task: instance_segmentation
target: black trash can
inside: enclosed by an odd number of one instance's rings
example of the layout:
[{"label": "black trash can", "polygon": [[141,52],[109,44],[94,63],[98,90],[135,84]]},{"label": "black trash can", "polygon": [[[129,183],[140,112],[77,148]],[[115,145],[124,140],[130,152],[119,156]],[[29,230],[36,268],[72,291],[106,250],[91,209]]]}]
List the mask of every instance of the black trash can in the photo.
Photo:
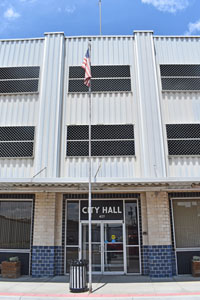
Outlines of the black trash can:
[{"label": "black trash can", "polygon": [[70,264],[70,292],[77,293],[79,293],[88,291],[87,272],[87,262],[84,260],[72,260]]}]

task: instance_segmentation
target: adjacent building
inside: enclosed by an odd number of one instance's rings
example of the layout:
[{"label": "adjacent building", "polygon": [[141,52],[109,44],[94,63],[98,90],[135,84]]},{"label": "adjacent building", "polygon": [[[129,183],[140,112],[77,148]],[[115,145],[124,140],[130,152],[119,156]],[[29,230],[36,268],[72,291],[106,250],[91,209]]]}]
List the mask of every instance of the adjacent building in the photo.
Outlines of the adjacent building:
[{"label": "adjacent building", "polygon": [[139,274],[154,277],[170,277],[177,274],[191,274],[191,260],[194,255],[200,255],[200,36],[155,36],[152,31],[135,31],[131,36],[119,36],[65,37],[63,32],[45,33],[43,38],[9,40],[0,40],[0,262],[11,256],[18,256],[22,263],[22,274],[29,274],[35,277],[61,275],[69,273],[69,261],[74,258],[88,259],[88,149],[89,143],[88,122],[88,96],[87,87],[83,84],[84,70],[80,68],[88,45],[88,40],[91,39],[92,87],[92,203],[93,210],[92,233],[93,264],[92,269],[94,274]]}]

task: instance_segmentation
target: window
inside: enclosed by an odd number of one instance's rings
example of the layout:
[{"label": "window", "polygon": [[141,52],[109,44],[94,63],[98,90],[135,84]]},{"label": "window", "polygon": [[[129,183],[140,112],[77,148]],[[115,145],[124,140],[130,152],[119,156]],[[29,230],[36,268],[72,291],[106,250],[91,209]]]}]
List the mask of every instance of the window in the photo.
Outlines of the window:
[{"label": "window", "polygon": [[34,134],[34,127],[30,126],[24,127],[20,126],[18,127],[0,127],[0,157],[4,158],[5,157],[9,158],[24,157],[31,157],[33,156]]},{"label": "window", "polygon": [[167,132],[168,146],[168,151],[169,155],[200,155],[200,124],[170,124],[166,125]]},{"label": "window", "polygon": [[[92,82],[91,84],[92,92],[127,92],[131,91],[130,67],[131,66],[91,66],[92,78]],[[71,93],[77,93],[88,92],[88,87],[84,85],[84,77],[85,71],[80,67],[76,66],[72,67],[72,65],[69,69],[69,86],[68,91]]]},{"label": "window", "polygon": [[[134,130],[133,125],[92,125],[91,130],[91,152],[92,156],[128,156],[135,155],[134,138]],[[89,152],[89,129],[88,125],[78,125],[74,126],[67,126],[67,147],[66,156],[88,156]]]},{"label": "window", "polygon": [[162,89],[164,91],[199,91],[200,89],[200,65],[180,65],[176,64],[178,65],[161,65],[160,68],[161,73]]},{"label": "window", "polygon": [[35,66],[37,67],[8,67],[0,68],[0,94],[17,93],[29,93],[38,92],[38,88],[39,76],[40,67]]},{"label": "window", "polygon": [[189,199],[185,200],[183,199],[177,200],[173,199],[173,208],[174,222],[174,226],[176,242],[176,247],[179,248],[191,248],[200,247],[200,237],[199,233],[200,223],[200,200],[195,198],[190,200]]},{"label": "window", "polygon": [[0,201],[0,249],[30,249],[31,241],[31,223],[32,205],[32,201]]}]

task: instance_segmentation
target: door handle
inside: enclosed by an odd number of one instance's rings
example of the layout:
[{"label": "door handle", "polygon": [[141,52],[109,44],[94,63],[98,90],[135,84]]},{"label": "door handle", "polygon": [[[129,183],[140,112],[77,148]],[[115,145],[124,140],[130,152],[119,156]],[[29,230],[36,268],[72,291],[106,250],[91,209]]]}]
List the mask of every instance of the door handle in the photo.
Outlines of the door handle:
[{"label": "door handle", "polygon": [[101,254],[101,245],[99,245],[99,251]]}]

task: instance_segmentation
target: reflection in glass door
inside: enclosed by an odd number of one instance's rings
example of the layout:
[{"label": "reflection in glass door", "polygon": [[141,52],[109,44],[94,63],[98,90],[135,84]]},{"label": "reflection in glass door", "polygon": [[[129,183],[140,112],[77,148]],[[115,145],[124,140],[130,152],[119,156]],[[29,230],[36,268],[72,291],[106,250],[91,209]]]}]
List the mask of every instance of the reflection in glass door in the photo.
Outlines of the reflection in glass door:
[{"label": "reflection in glass door", "polygon": [[122,224],[111,224],[105,223],[104,226],[104,272],[123,272],[124,270],[123,246],[123,235]]}]

